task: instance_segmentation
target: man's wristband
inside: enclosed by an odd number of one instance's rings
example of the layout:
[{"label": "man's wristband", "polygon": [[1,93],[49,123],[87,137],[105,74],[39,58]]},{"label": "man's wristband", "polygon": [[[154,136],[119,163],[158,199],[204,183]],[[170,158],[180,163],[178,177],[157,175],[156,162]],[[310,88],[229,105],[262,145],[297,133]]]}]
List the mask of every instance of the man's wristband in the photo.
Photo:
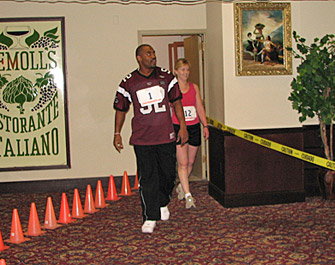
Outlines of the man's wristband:
[{"label": "man's wristband", "polygon": [[208,125],[202,127],[207,128],[208,128]]},{"label": "man's wristband", "polygon": [[120,133],[116,133],[118,132],[114,133],[114,135],[120,135]]}]

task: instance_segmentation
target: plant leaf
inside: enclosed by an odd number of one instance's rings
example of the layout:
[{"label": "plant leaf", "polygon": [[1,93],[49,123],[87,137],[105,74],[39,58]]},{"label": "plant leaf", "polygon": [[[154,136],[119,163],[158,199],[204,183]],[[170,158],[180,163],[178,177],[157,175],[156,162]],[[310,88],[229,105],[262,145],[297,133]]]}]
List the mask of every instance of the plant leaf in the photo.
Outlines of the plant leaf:
[{"label": "plant leaf", "polygon": [[43,35],[46,36],[49,34],[55,34],[57,32],[58,28],[59,27],[56,27],[52,29],[45,32],[44,33]]},{"label": "plant leaf", "polygon": [[54,40],[55,40],[60,36],[55,35],[51,33],[46,34],[45,36],[50,38]]},{"label": "plant leaf", "polygon": [[2,33],[0,35],[0,43],[1,43],[7,46],[8,47],[9,47],[13,44],[13,40],[10,38],[6,36]]},{"label": "plant leaf", "polygon": [[40,34],[35,30],[34,29],[34,33],[30,36],[25,39],[26,44],[30,47],[31,45],[32,44],[37,41],[40,37]]}]

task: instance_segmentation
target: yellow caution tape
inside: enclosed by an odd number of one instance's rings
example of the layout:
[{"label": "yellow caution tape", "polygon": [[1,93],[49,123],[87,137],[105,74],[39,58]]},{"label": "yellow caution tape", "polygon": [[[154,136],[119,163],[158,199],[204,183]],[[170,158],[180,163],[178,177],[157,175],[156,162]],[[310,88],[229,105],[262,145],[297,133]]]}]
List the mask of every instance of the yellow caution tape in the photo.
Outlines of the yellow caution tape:
[{"label": "yellow caution tape", "polygon": [[331,170],[335,170],[335,162],[321,157],[292,148],[266,139],[234,128],[230,127],[210,118],[207,117],[207,123],[221,130],[226,131],[243,139],[257,144],[265,147],[282,153],[299,159],[314,164],[327,168]]}]

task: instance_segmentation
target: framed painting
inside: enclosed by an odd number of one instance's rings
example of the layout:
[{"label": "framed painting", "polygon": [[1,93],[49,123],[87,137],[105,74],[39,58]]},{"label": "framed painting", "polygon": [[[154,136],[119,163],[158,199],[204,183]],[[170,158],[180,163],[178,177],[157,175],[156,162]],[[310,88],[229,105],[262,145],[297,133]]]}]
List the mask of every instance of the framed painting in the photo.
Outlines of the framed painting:
[{"label": "framed painting", "polygon": [[261,2],[259,3],[234,3],[235,44],[236,75],[241,76],[266,75],[292,75],[292,54],[285,49],[292,46],[291,32],[291,8],[290,3],[281,3]]},{"label": "framed painting", "polygon": [[64,17],[46,17],[44,18],[0,18],[0,171],[31,170],[65,168],[70,168],[68,121],[66,79]]}]

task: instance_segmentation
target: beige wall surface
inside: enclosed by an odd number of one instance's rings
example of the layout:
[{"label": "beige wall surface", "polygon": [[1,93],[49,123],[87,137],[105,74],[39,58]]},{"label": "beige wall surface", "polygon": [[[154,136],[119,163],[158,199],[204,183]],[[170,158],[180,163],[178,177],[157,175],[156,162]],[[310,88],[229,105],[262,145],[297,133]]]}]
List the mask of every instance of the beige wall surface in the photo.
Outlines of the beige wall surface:
[{"label": "beige wall surface", "polygon": [[[294,58],[293,65],[293,75],[283,76],[235,76],[235,68],[234,23],[234,9],[232,4],[222,4],[223,22],[223,46],[224,76],[223,80],[224,84],[224,106],[225,104],[224,114],[225,124],[240,129],[284,128],[301,126],[298,120],[298,115],[296,111],[292,109],[291,103],[288,99],[291,89],[290,84],[293,78],[296,74],[296,68],[300,61]],[[332,13],[335,8],[335,1],[300,1],[298,2],[291,2],[292,18],[292,30],[296,30],[299,34],[311,41],[316,37],[322,37],[328,33],[335,34],[335,18]],[[305,124],[315,124],[318,120],[308,120]],[[294,40],[291,45],[296,48]]]},{"label": "beige wall surface", "polygon": [[[213,1],[215,2],[208,2],[206,5],[207,32],[206,36],[205,53],[206,62],[205,67],[205,73],[206,71],[205,80],[206,86],[205,90],[206,94],[206,112],[207,116],[224,123],[225,122],[224,117],[224,102],[225,102],[223,82],[224,78],[223,57],[224,50],[223,49],[223,38],[226,34],[223,30],[223,20],[222,3]],[[230,3],[229,6],[233,6]]]},{"label": "beige wall surface", "polygon": [[94,177],[114,175],[119,177],[126,170],[129,175],[134,175],[136,171],[135,158],[132,146],[129,146],[130,126],[132,111],[129,112],[122,134],[125,147],[121,154],[116,153],[112,145],[114,121],[113,101],[118,85],[122,78],[137,67],[134,52],[138,44],[138,31],[145,30],[179,30],[206,29],[205,12],[205,5],[189,6],[172,5],[164,6],[155,4],[151,5],[85,4],[52,4],[30,3],[0,2],[0,14],[1,18],[10,17],[48,17],[65,16],[65,22],[68,102],[71,161],[71,169],[0,172],[0,182]]},{"label": "beige wall surface", "polygon": [[[155,48],[155,52],[158,60],[157,62],[159,66],[163,67],[171,71],[169,67],[169,48],[167,44],[171,44],[174,42],[183,42],[184,38],[183,36],[173,35],[171,36],[145,36],[142,38],[142,42],[145,43],[149,43]],[[183,48],[179,48],[178,55],[181,55],[178,57],[184,57],[184,50]]]},{"label": "beige wall surface", "polygon": [[[70,143],[72,168],[68,169],[7,172],[0,172],[0,182],[69,178],[80,178],[113,175],[122,175],[125,169],[130,174],[135,174],[136,168],[133,148],[127,144],[130,136],[130,118],[133,112],[129,113],[122,133],[125,145],[123,152],[119,155],[112,147],[114,116],[112,105],[117,86],[122,78],[137,66],[134,56],[134,50],[138,43],[138,31],[153,30],[174,30],[207,29],[205,52],[206,66],[206,103],[208,115],[230,126],[240,129],[280,128],[299,127],[298,116],[287,99],[290,93],[290,83],[296,74],[295,70],[299,62],[296,58],[293,62],[294,73],[290,76],[235,76],[234,18],[233,4],[210,2],[205,5],[190,6],[168,5],[137,5],[59,4],[0,2],[0,17],[38,17],[65,16],[66,48]],[[323,36],[327,33],[335,33],[334,1],[291,1],[292,17],[292,29],[309,40]],[[317,120],[309,120],[305,124],[314,124]]]}]

